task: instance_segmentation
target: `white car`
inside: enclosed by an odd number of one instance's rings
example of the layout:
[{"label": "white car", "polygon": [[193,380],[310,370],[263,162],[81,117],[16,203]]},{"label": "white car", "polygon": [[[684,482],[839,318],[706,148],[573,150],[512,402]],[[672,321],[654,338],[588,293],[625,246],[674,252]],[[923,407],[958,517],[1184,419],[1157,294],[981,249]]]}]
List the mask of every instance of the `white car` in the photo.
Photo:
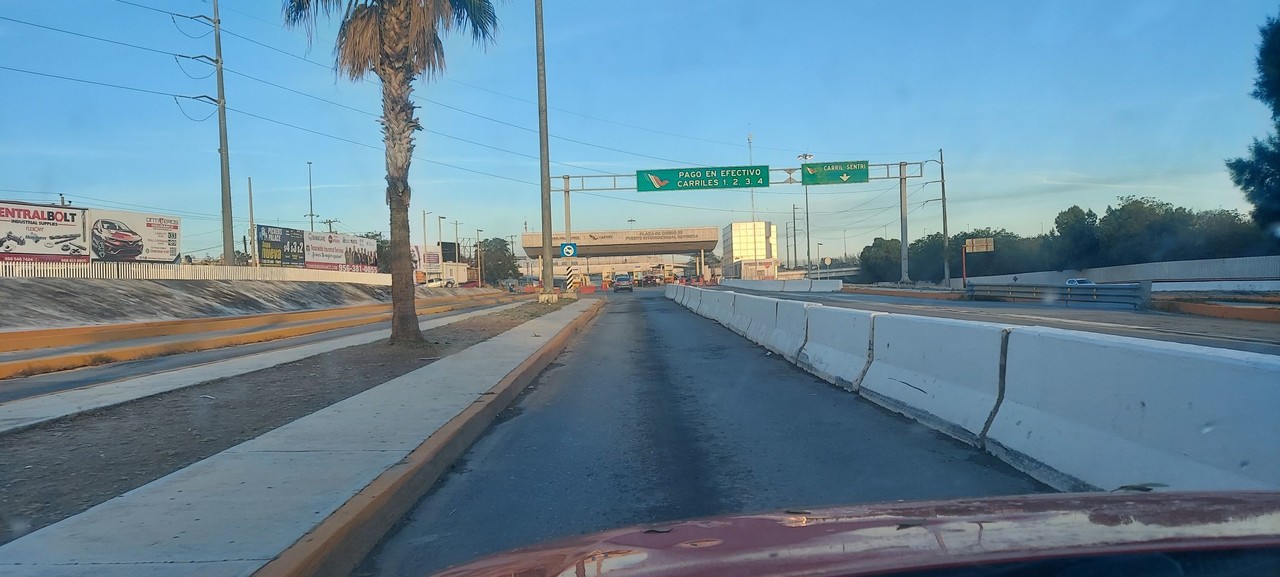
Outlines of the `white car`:
[{"label": "white car", "polygon": [[1069,286],[1096,286],[1096,283],[1087,278],[1071,278],[1064,283]]},{"label": "white car", "polygon": [[425,286],[428,288],[451,288],[456,286],[456,281],[453,279],[431,278],[426,281]]}]

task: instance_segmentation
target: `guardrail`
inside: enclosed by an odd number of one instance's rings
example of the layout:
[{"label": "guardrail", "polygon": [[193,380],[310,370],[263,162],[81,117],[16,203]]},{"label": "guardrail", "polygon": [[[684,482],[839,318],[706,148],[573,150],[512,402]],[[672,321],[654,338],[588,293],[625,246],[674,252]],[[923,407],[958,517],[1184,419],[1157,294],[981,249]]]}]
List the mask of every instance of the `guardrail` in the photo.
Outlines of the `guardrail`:
[{"label": "guardrail", "polygon": [[25,263],[8,262],[0,264],[0,277],[29,278],[52,278],[130,280],[246,280],[269,281],[332,282],[388,286],[392,283],[390,274],[335,271],[278,267],[215,266],[157,263],[113,262],[57,263]]},{"label": "guardrail", "polygon": [[1151,300],[1151,285],[1148,281],[1141,283],[1094,285],[1052,285],[1030,284],[969,284],[965,291],[968,300],[992,299],[1007,300],[1023,300],[1050,303],[1062,302],[1068,306],[1073,302],[1082,303],[1119,304],[1133,306],[1135,310],[1149,308]]}]

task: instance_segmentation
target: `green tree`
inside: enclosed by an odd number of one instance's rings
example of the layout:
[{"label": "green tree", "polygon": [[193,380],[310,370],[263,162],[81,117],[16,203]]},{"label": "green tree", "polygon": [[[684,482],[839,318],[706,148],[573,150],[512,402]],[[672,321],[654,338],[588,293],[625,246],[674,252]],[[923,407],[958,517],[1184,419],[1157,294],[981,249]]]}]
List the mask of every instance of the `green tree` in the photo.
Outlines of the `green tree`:
[{"label": "green tree", "polygon": [[885,282],[896,281],[900,279],[901,261],[901,242],[896,239],[887,239],[876,237],[870,245],[863,248],[859,255],[859,260],[861,267],[859,277],[862,282]]},{"label": "green tree", "polygon": [[336,71],[352,80],[363,79],[370,71],[379,78],[382,95],[383,114],[380,119],[384,136],[387,174],[386,201],[390,208],[390,258],[379,261],[391,263],[393,312],[390,343],[421,342],[422,338],[415,309],[414,274],[411,258],[408,211],[411,194],[408,178],[414,147],[414,132],[422,128],[411,99],[413,81],[424,74],[429,78],[446,68],[442,36],[457,28],[466,29],[479,44],[491,41],[498,23],[491,0],[283,0],[284,20],[288,26],[303,26],[309,35],[314,34],[318,17],[341,14],[336,41],[335,59]]},{"label": "green tree", "polygon": [[501,238],[492,238],[481,241],[482,260],[483,278],[486,284],[495,285],[502,280],[520,277],[520,273],[515,256],[508,242]]},{"label": "green tree", "polygon": [[944,277],[943,261],[943,235],[939,233],[933,233],[915,240],[908,247],[908,262],[910,279],[916,281],[940,282]]},{"label": "green tree", "polygon": [[1075,205],[1059,213],[1055,219],[1055,226],[1050,237],[1050,244],[1052,255],[1050,259],[1052,267],[1057,270],[1082,269],[1090,266],[1097,260],[1099,247],[1098,228],[1098,215],[1091,210],[1085,210]]},{"label": "green tree", "polygon": [[1276,135],[1280,130],[1280,20],[1270,16],[1260,30],[1261,40],[1256,61],[1257,75],[1251,95],[1271,109],[1272,131],[1262,140],[1254,138],[1246,156],[1227,160],[1226,165],[1233,183],[1244,192],[1246,198],[1253,206],[1251,213],[1254,223],[1280,238],[1280,138]]}]

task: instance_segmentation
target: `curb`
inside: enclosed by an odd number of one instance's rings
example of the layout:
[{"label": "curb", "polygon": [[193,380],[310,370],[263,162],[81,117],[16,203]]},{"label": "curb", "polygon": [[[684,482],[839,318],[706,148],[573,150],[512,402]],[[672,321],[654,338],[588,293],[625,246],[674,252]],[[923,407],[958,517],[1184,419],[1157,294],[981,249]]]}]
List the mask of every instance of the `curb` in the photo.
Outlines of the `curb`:
[{"label": "curb", "polygon": [[1198,303],[1175,301],[1154,301],[1151,307],[1157,310],[1215,318],[1241,320],[1275,323],[1280,323],[1280,307],[1237,307],[1203,303]]},{"label": "curb", "polygon": [[[0,379],[47,373],[115,362],[135,360],[257,343],[313,334],[326,331],[373,324],[389,320],[392,313],[386,312],[373,315],[313,323],[300,326],[281,328],[234,335],[157,344],[129,346],[92,352],[74,353],[4,362],[0,362]],[[450,304],[416,309],[418,315],[434,314],[470,307],[514,302],[522,297],[501,296],[474,298]]]},{"label": "curb", "polygon": [[254,573],[252,577],[284,577],[347,576],[381,540],[385,535],[433,486],[488,428],[492,422],[562,351],[571,337],[596,318],[606,302],[599,299],[464,411],[451,419],[400,462],[381,474],[302,538]]}]

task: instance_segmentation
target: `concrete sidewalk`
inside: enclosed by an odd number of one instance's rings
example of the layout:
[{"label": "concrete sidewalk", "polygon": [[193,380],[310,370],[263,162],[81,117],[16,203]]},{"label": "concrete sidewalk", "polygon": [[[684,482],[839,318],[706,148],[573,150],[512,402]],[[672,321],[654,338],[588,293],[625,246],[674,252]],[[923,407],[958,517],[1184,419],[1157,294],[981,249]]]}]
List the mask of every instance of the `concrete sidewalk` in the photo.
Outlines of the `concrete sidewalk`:
[{"label": "concrete sidewalk", "polygon": [[588,299],[530,321],[496,337],[338,403],[0,547],[0,576],[248,576],[286,550],[381,474],[397,464],[447,422],[466,409],[593,305]]},{"label": "concrete sidewalk", "polygon": [[[389,338],[390,329],[382,329],[284,349],[278,349],[109,383],[0,404],[0,434],[31,427],[49,421],[91,410],[107,407],[221,378],[239,375],[295,361],[338,349],[370,343]],[[513,308],[526,303],[518,302],[441,318],[431,318],[420,323],[421,330],[426,330],[472,318]]]}]

